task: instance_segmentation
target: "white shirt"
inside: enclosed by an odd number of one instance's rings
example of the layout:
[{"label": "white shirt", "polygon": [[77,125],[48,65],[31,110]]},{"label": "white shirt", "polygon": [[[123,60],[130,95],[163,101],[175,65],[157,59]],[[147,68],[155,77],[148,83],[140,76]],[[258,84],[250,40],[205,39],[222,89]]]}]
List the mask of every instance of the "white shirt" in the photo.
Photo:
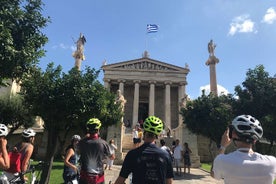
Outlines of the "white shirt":
[{"label": "white shirt", "polygon": [[276,158],[272,156],[264,155],[255,152],[251,154],[239,151],[235,151],[228,154],[221,154],[216,157],[213,164],[214,177],[217,179],[224,179],[225,184],[273,184],[274,179],[276,178]]},{"label": "white shirt", "polygon": [[173,154],[175,159],[181,159],[182,157],[181,153],[183,150],[183,148],[179,145],[177,145],[174,149],[174,153]]}]

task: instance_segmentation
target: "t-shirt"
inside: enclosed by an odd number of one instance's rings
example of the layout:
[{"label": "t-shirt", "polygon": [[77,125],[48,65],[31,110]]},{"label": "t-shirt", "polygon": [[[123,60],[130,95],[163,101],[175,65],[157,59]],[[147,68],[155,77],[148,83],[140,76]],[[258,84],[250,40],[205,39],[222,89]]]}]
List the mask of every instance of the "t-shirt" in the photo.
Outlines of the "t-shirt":
[{"label": "t-shirt", "polygon": [[181,159],[182,158],[182,154],[181,156],[183,149],[180,145],[177,145],[174,149],[174,155],[173,153],[174,159]]},{"label": "t-shirt", "polygon": [[132,174],[132,180],[133,184],[165,184],[167,178],[173,178],[173,171],[172,162],[170,158],[169,153],[161,149],[154,144],[146,143],[139,147],[128,152],[126,156],[120,172],[120,176],[126,179],[131,172]]},{"label": "t-shirt", "polygon": [[228,154],[221,154],[216,157],[213,164],[214,177],[217,179],[224,179],[225,184],[272,184],[276,176],[276,158],[272,156],[264,155],[257,153],[256,152],[252,154],[246,153],[239,151],[235,151]]},{"label": "t-shirt", "polygon": [[103,161],[106,157],[110,157],[111,155],[110,149],[107,142],[101,139],[95,138],[84,138],[79,142],[80,160],[81,170],[89,173],[98,174],[102,174],[104,173],[103,166]]}]

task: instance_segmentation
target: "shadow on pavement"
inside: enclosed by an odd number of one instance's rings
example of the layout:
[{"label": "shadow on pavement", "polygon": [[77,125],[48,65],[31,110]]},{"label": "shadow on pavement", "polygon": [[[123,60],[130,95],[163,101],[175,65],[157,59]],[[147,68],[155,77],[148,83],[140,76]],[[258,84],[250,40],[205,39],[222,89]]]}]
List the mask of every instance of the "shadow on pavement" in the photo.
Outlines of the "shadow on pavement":
[{"label": "shadow on pavement", "polygon": [[175,175],[173,179],[176,180],[198,180],[206,177],[206,175],[202,175],[188,174],[182,174],[181,176]]}]

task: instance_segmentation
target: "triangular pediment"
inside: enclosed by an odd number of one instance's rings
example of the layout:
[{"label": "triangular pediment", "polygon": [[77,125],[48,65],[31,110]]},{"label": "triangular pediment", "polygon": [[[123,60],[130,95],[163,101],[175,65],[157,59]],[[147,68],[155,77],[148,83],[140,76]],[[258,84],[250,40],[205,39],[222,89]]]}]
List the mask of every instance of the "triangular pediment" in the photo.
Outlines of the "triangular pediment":
[{"label": "triangular pediment", "polygon": [[180,72],[186,69],[181,67],[180,67],[163,62],[155,60],[148,58],[139,58],[141,59],[137,59],[128,61],[120,62],[113,64],[105,65],[101,67],[105,70],[114,70],[112,69],[121,70],[132,70],[151,71],[165,71]]}]

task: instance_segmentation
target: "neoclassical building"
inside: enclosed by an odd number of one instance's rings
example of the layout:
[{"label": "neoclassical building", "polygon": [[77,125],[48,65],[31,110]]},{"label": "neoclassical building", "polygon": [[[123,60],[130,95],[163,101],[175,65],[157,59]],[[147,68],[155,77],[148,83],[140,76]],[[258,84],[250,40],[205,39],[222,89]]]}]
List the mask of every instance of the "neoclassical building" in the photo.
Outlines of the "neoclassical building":
[{"label": "neoclassical building", "polygon": [[[181,107],[185,106],[187,94],[186,95],[187,76],[190,71],[187,64],[184,68],[150,58],[146,50],[141,58],[101,66],[104,72],[104,84],[107,89],[114,93],[120,90],[126,101],[124,109],[124,115],[123,122],[128,122],[134,127],[138,122],[143,121],[150,115],[154,115],[162,119],[166,126],[165,130],[171,129],[172,137],[164,137],[169,146],[174,139],[179,139],[182,144],[188,141],[193,152],[191,156],[192,162],[192,166],[199,167],[200,163],[198,153],[198,149],[197,136],[188,131],[183,123],[183,119],[179,112]],[[110,127],[108,130],[108,134],[107,139],[114,139],[118,147],[120,153],[116,153],[118,158],[124,158],[124,154],[130,149],[132,149],[132,136],[130,132],[124,131],[124,127]]]},{"label": "neoclassical building", "polygon": [[186,87],[187,83],[186,78],[189,72],[188,65],[184,68],[176,66],[149,58],[149,54],[145,51],[142,58],[102,66],[104,73],[104,84],[106,88],[115,93],[119,89],[127,101],[125,105],[125,109],[124,122],[129,121],[133,125],[140,121],[144,121],[149,115],[155,115],[162,119],[167,128],[173,129],[183,122],[182,121],[179,111],[182,100],[186,95]]}]

